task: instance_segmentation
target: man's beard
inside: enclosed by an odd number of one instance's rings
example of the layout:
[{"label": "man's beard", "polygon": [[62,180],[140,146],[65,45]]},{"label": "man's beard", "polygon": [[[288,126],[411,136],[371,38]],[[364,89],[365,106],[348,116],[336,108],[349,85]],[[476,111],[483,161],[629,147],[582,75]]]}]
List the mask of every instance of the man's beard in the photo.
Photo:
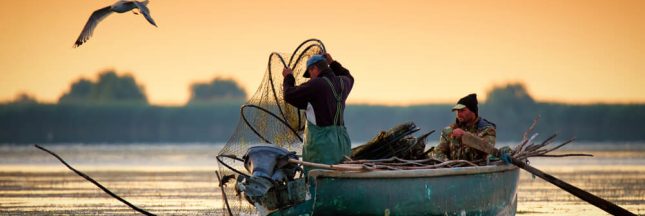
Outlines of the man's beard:
[{"label": "man's beard", "polygon": [[459,118],[456,118],[455,120],[455,124],[460,128],[464,128],[462,127],[466,126],[466,122],[465,124],[464,122],[459,120]]},{"label": "man's beard", "polygon": [[[455,123],[459,128],[463,128],[468,126],[468,123],[470,123],[470,121],[460,121],[459,118],[457,118],[455,119]],[[475,117],[473,120],[476,119]]]}]

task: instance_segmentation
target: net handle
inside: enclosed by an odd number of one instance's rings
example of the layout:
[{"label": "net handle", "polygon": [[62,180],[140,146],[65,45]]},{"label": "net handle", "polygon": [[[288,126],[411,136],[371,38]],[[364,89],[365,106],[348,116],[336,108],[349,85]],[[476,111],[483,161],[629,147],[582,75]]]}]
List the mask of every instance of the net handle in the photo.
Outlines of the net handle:
[{"label": "net handle", "polygon": [[[290,66],[294,66],[298,64],[306,52],[311,49],[315,47],[317,47],[321,49],[321,53],[317,53],[320,54],[321,54],[325,52],[324,47],[322,45],[316,44],[312,44],[308,46],[301,52],[300,53],[296,59],[296,61]],[[292,62],[292,60],[290,60],[290,65]],[[296,52],[295,51],[293,55],[295,55]]]},{"label": "net handle", "polygon": [[[297,131],[293,128],[286,121],[286,116],[282,108],[281,102],[277,96],[272,74],[273,74],[272,67],[272,62],[271,60],[274,56],[277,57],[285,68],[288,67],[290,68],[298,64],[304,55],[308,51],[313,48],[317,47],[321,49],[321,53],[325,53],[326,51],[324,44],[318,39],[308,39],[300,44],[294,51],[291,56],[289,60],[289,64],[286,63],[284,59],[280,54],[276,52],[272,52],[269,57],[268,65],[269,79],[270,85],[277,105],[283,120],[282,122],[292,131]],[[302,124],[302,113],[298,112],[298,125],[296,128],[299,130],[304,130],[304,124]],[[303,51],[297,52],[305,45],[310,42],[316,42],[315,44],[311,44],[303,49]],[[249,125],[257,135],[261,137],[264,141],[268,141],[263,137]],[[303,140],[298,133],[294,132],[299,139],[299,140],[303,141]],[[294,58],[298,52],[299,53],[299,54],[295,62],[293,62]],[[279,118],[274,115],[274,117]],[[247,123],[248,126],[248,120]]]},{"label": "net handle", "polygon": [[244,109],[248,107],[255,108],[267,113],[275,118],[289,128],[300,141],[303,142],[303,140],[297,132],[296,130],[289,126],[289,124],[284,120],[279,117],[270,111],[266,109],[256,105],[250,104],[246,104],[242,106],[240,110],[242,118],[246,125],[260,138],[267,143],[272,144],[273,144],[259,133],[251,124],[247,119],[244,113]]},{"label": "net handle", "polygon": [[[303,42],[295,49],[290,58],[289,63],[291,64],[293,61],[293,59],[300,48],[304,46],[306,44],[310,42],[315,42],[318,44],[313,44],[320,47],[323,53],[327,52],[326,51],[326,49],[324,45],[321,40],[313,38],[311,39],[309,39]],[[301,54],[298,59],[302,56],[302,53],[304,53],[308,50],[311,45],[309,47],[304,50],[306,51],[301,52]],[[295,65],[294,63],[292,66]]]},{"label": "net handle", "polygon": [[[284,60],[284,59],[280,54],[276,52],[272,52],[269,57],[268,65],[269,79],[270,85],[273,92],[274,98],[275,100],[281,115],[284,120],[286,120],[286,116],[283,111],[282,108],[281,103],[278,99],[273,79],[272,73],[272,63],[271,59],[275,56],[280,60],[284,68],[288,67]],[[290,125],[287,124],[288,127],[293,130]]]},{"label": "net handle", "polygon": [[240,175],[246,176],[247,177],[251,177],[247,174],[243,173],[227,164],[220,158],[223,157],[235,160],[240,161],[244,164],[244,160],[241,159],[234,155],[219,155],[215,157],[219,163],[232,171]]}]

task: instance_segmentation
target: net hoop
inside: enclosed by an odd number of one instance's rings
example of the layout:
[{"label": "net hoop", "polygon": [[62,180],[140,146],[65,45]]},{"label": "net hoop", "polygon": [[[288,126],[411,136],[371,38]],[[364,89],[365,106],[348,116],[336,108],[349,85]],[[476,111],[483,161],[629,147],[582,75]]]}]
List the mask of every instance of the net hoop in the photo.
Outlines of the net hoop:
[{"label": "net hoop", "polygon": [[[289,60],[289,64],[287,64],[282,56],[276,52],[272,52],[269,56],[268,65],[268,76],[272,92],[279,111],[281,116],[279,116],[268,110],[259,106],[251,104],[246,104],[242,106],[240,111],[242,119],[249,128],[262,140],[267,143],[272,143],[258,132],[253,125],[249,122],[244,113],[244,109],[249,108],[247,107],[255,108],[264,112],[275,118],[284,125],[303,143],[303,139],[297,131],[303,131],[305,126],[301,121],[303,113],[298,112],[298,123],[297,130],[290,125],[286,120],[287,119],[280,101],[277,96],[276,89],[273,79],[272,63],[271,58],[277,57],[284,67],[288,67],[290,68],[298,64],[304,55],[310,50],[317,47],[322,51],[318,55],[326,52],[324,44],[318,39],[308,39],[300,44],[293,52]],[[312,42],[316,43],[306,46],[301,52],[300,50],[307,44]],[[296,54],[299,54],[294,63],[293,61]]]}]

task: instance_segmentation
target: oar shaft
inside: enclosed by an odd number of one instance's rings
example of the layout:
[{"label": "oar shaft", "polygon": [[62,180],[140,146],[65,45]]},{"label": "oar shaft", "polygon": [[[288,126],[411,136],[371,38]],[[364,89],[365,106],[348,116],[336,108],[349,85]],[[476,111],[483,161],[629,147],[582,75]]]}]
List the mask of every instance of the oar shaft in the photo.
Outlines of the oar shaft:
[{"label": "oar shaft", "polygon": [[514,158],[511,158],[512,163],[517,166],[547,181],[570,193],[579,198],[613,215],[635,215],[627,210],[606,200],[596,196],[590,193],[563,181],[539,170],[521,161]]},{"label": "oar shaft", "polygon": [[145,215],[151,216],[155,216],[155,214],[153,214],[134,205],[122,198],[115,194],[105,187],[84,173],[75,169],[61,158],[61,157],[45,148],[38,145],[35,145],[35,147],[44,151],[50,154],[55,157],[69,169],[76,173],[78,175],[89,181],[98,187],[106,193],[116,199],[125,204],[136,211]]},{"label": "oar shaft", "polygon": [[[613,215],[636,215],[623,208],[610,202],[574,186],[554,177],[539,170],[531,166],[520,160],[510,157],[513,164],[545,180],[553,184],[579,198]],[[480,138],[470,133],[465,133],[462,137],[462,143],[468,146],[489,154],[500,157],[500,151]]]}]

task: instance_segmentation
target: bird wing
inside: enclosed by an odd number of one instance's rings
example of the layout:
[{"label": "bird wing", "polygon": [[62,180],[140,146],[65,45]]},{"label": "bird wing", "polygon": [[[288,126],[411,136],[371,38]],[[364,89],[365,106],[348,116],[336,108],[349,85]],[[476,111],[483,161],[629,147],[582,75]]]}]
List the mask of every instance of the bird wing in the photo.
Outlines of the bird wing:
[{"label": "bird wing", "polygon": [[139,10],[150,24],[154,25],[156,28],[157,26],[155,22],[150,15],[149,8],[148,10],[147,5],[146,7],[147,1],[143,2],[144,3],[140,2],[134,1],[133,2],[139,9]]},{"label": "bird wing", "polygon": [[82,31],[76,41],[74,47],[77,47],[81,45],[89,39],[92,35],[94,30],[99,22],[112,13],[110,6],[109,6],[102,8],[93,12],[89,18]]}]

